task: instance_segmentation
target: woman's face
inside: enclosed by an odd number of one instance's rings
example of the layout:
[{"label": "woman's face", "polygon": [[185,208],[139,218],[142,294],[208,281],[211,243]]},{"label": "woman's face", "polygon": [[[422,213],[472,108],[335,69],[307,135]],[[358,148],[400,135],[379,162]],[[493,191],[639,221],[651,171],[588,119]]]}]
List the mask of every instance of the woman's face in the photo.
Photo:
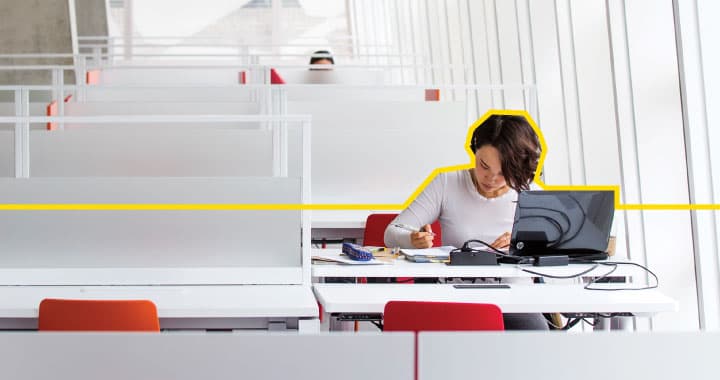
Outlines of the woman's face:
[{"label": "woman's face", "polygon": [[494,147],[490,145],[484,145],[477,150],[475,155],[476,161],[475,172],[478,183],[479,189],[482,193],[491,194],[501,190],[506,187],[506,182],[502,172],[500,152]]}]

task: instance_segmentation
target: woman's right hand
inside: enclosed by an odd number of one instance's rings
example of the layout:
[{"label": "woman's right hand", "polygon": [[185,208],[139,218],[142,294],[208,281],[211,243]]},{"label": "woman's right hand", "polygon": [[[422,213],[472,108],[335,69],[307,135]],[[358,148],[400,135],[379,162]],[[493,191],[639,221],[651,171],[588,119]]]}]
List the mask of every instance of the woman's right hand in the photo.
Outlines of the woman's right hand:
[{"label": "woman's right hand", "polygon": [[411,232],[411,242],[414,248],[419,248],[417,249],[425,248],[429,248],[433,246],[434,234],[430,225],[426,224],[417,232]]}]

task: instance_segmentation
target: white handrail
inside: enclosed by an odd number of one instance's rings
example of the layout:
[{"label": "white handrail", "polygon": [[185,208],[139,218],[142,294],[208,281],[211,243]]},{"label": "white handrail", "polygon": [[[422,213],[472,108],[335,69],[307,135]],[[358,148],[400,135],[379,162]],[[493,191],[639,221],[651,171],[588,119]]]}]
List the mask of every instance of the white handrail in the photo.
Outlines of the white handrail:
[{"label": "white handrail", "polygon": [[73,65],[1,65],[0,70],[41,70],[62,69],[73,69],[76,67]]},{"label": "white handrail", "polygon": [[244,122],[292,122],[309,123],[312,119],[311,115],[105,115],[101,116],[0,116],[0,123],[15,123],[19,122],[28,123],[74,123],[79,124],[102,123],[125,123],[129,124],[144,123],[189,123],[196,122],[219,123]]},{"label": "white handrail", "polygon": [[[389,84],[385,85],[365,84],[283,84],[282,87],[291,88],[301,88],[305,87],[314,88],[349,88],[347,89],[359,88],[363,89],[370,88],[381,90],[388,90],[425,89],[429,88],[443,90],[535,90],[537,85],[529,83],[517,83],[515,84],[403,84],[393,85]],[[235,85],[217,84],[211,85],[183,84],[141,84],[113,85],[101,84],[92,86],[100,88],[125,88],[136,89],[209,88],[268,89],[268,84],[257,84]],[[12,91],[20,89],[24,89],[38,91],[51,91],[55,87],[51,85],[0,85],[0,91]],[[74,90],[82,86],[74,85],[66,85],[65,89],[70,90]]]}]

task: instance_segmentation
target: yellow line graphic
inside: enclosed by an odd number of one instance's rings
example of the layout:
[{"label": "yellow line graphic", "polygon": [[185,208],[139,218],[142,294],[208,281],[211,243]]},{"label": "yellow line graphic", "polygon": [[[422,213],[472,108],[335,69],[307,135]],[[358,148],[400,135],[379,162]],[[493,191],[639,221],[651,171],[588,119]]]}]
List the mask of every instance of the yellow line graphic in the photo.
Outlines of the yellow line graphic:
[{"label": "yellow line graphic", "polygon": [[573,190],[578,191],[609,190],[614,192],[614,201],[616,210],[720,210],[720,204],[620,204],[620,185],[547,185],[540,178],[545,159],[548,151],[545,139],[535,122],[527,112],[522,110],[489,110],[484,115],[471,125],[466,136],[465,149],[471,161],[466,164],[437,168],[422,182],[405,202],[401,204],[212,204],[208,203],[198,204],[51,204],[0,204],[0,211],[31,210],[79,210],[83,211],[92,210],[241,210],[402,210],[409,206],[412,202],[439,173],[475,168],[475,154],[469,148],[473,130],[492,115],[511,115],[522,116],[526,118],[538,136],[542,150],[535,175],[534,182],[544,190]]}]

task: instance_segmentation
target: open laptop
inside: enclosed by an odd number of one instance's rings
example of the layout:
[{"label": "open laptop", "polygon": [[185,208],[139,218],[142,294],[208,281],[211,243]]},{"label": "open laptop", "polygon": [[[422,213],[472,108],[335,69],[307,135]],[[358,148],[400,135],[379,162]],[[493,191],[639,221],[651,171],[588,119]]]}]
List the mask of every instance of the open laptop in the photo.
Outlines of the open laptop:
[{"label": "open laptop", "polygon": [[519,194],[511,236],[510,254],[517,256],[565,255],[573,257],[597,260],[607,258],[607,247],[614,214],[614,191],[524,191]]}]

